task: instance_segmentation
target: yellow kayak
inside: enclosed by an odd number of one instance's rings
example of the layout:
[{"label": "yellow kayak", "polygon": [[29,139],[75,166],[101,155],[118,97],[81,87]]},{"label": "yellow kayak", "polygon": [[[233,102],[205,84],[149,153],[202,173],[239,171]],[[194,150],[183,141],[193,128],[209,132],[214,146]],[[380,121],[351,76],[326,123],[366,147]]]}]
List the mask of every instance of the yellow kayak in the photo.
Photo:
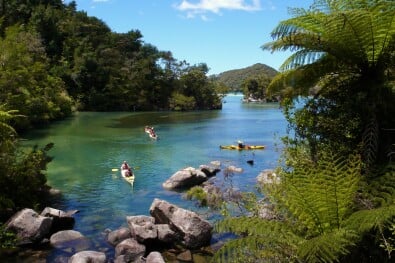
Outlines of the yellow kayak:
[{"label": "yellow kayak", "polygon": [[239,145],[230,145],[222,146],[221,144],[220,149],[237,150],[254,150],[263,149],[266,147],[262,145],[245,145],[242,147],[237,146]]}]

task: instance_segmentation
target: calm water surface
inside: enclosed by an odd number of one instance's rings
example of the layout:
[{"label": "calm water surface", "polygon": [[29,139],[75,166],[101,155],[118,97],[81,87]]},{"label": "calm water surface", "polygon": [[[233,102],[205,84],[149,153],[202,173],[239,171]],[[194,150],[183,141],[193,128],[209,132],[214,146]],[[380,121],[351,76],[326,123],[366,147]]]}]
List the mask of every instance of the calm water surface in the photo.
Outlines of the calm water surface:
[{"label": "calm water surface", "polygon": [[[279,137],[285,134],[286,123],[278,104],[252,105],[242,104],[240,95],[228,95],[221,111],[187,112],[183,113],[167,112],[133,113],[96,113],[89,112],[79,113],[74,117],[53,125],[49,128],[37,131],[26,136],[26,144],[42,146],[52,141],[56,146],[49,153],[55,158],[49,165],[47,173],[48,184],[62,191],[62,199],[56,207],[65,210],[80,210],[75,216],[76,220],[75,229],[96,242],[94,246],[99,247],[106,246],[103,231],[108,228],[113,230],[127,224],[125,218],[129,215],[149,215],[149,208],[154,198],[160,198],[185,208],[204,213],[204,209],[197,208],[194,202],[184,200],[181,193],[164,190],[160,185],[175,172],[187,166],[197,167],[215,160],[220,161],[223,166],[233,165],[244,168],[244,173],[233,175],[233,185],[242,190],[251,190],[260,171],[275,167],[278,159]],[[124,159],[135,168],[136,179],[133,188],[123,180],[119,172],[112,172],[112,168],[119,168]],[[241,138],[246,144],[267,146],[265,150],[245,151],[219,150],[219,145],[235,144]],[[144,131],[144,125],[154,126],[159,137],[157,141],[151,140]],[[221,171],[215,179],[219,184],[224,179]],[[247,165],[246,160],[254,160],[254,166]],[[56,257],[56,250],[49,256]]]}]

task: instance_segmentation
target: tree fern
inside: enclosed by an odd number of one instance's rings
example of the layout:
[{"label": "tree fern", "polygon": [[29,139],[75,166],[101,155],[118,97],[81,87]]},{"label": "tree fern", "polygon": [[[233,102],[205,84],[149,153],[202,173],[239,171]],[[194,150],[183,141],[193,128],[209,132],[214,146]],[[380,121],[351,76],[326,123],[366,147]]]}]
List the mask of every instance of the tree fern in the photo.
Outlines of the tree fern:
[{"label": "tree fern", "polygon": [[[377,150],[381,148],[385,142],[380,134],[383,124],[392,128],[395,124],[390,112],[394,111],[393,100],[394,94],[387,84],[393,77],[393,54],[395,46],[395,6],[392,1],[338,0],[329,1],[315,0],[310,9],[295,8],[291,10],[293,17],[283,21],[272,31],[273,41],[263,45],[262,48],[271,52],[289,50],[295,52],[281,65],[282,72],[274,78],[268,88],[269,92],[287,88],[283,95],[289,96],[306,95],[313,89],[318,99],[319,97],[327,102],[310,113],[319,119],[321,114],[324,118],[329,113],[341,108],[349,115],[353,115],[358,122],[359,127],[352,129],[353,133],[346,134],[355,139],[348,147],[352,149],[359,147],[359,143],[364,139],[364,146],[360,152],[365,154],[366,168],[369,173],[373,165],[380,162]],[[310,137],[317,137],[341,144],[350,140],[344,138],[342,129],[333,129],[328,136],[326,129],[319,126],[324,124],[324,120],[317,124],[313,123],[302,131],[309,129]],[[333,119],[341,126],[347,126],[347,118]],[[296,136],[305,136],[297,131]],[[296,120],[296,126],[303,125]],[[289,92],[289,87],[293,87],[293,92]],[[290,104],[293,100],[287,100]],[[334,140],[337,136],[338,142]]]}]

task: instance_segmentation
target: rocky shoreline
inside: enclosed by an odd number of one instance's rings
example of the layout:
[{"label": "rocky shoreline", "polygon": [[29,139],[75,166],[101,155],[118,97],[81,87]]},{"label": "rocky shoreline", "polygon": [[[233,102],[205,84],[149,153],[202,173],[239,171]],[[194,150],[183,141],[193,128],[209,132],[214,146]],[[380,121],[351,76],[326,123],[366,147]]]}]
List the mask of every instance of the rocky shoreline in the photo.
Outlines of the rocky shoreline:
[{"label": "rocky shoreline", "polygon": [[[92,241],[73,229],[75,221],[73,215],[79,211],[63,211],[48,207],[39,214],[31,209],[23,209],[10,218],[5,225],[7,230],[16,233],[19,248],[44,247],[55,248],[63,252],[54,262],[64,263],[62,262],[75,263],[88,262],[103,263],[112,262],[116,263],[129,262],[207,262],[206,258],[211,257],[214,253],[213,247],[210,243],[213,237],[213,228],[212,224],[196,213],[179,207],[164,200],[154,199],[149,210],[150,215],[126,216],[127,227],[121,226],[115,230],[105,230],[104,235],[105,241],[112,246],[113,251],[100,251],[92,250]],[[175,173],[161,185],[166,189],[171,190],[189,189],[194,186],[203,184],[220,171],[220,163],[215,161],[207,165],[202,165],[197,169],[189,167],[180,170]],[[265,170],[258,177],[258,182],[265,180],[274,180],[270,170]],[[241,173],[242,169],[235,167],[227,167],[225,172]]]}]

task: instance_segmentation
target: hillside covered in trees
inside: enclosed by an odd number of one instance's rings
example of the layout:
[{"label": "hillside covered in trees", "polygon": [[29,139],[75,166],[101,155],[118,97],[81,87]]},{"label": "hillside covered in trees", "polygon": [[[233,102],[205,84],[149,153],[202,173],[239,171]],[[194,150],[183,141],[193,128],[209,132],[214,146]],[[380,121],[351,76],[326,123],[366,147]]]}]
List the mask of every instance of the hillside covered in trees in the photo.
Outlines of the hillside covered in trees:
[{"label": "hillside covered in trees", "polygon": [[215,76],[212,76],[215,80],[224,84],[228,87],[233,91],[243,91],[243,84],[246,80],[251,79],[257,79],[262,77],[266,77],[272,79],[278,72],[274,69],[264,64],[258,63],[251,66],[244,68],[240,69],[236,69],[223,72]]},{"label": "hillside covered in trees", "polygon": [[137,29],[124,33],[115,33],[100,19],[89,16],[83,11],[77,11],[76,1],[65,4],[62,0],[2,0],[0,4],[0,63],[1,67],[0,78],[0,105],[6,105],[4,110],[17,110],[22,117],[14,119],[12,125],[18,130],[29,128],[71,115],[74,110],[91,111],[130,111],[153,110],[183,110],[218,109],[222,105],[217,93],[224,93],[221,87],[207,77],[208,68],[207,64],[190,65],[173,57],[171,52],[158,50],[153,44],[143,42],[143,34]]}]

